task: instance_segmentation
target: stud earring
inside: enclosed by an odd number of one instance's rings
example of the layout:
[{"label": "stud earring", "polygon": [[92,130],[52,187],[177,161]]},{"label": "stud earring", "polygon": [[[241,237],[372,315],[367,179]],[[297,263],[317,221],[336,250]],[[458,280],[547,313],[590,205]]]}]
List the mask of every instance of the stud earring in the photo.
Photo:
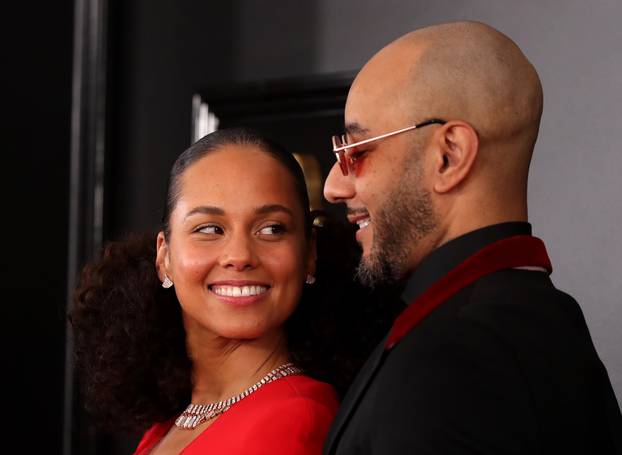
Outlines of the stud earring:
[{"label": "stud earring", "polygon": [[164,279],[162,283],[162,287],[166,289],[167,289],[173,286],[173,283],[167,275],[164,275]]},{"label": "stud earring", "polygon": [[314,284],[316,280],[316,279],[313,275],[309,274],[308,274],[305,281],[307,285],[308,284]]}]

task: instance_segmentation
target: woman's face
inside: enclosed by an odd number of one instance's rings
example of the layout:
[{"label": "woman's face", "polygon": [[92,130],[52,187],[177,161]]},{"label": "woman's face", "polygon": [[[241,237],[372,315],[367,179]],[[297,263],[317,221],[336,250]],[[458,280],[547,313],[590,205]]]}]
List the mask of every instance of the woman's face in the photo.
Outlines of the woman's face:
[{"label": "woman's face", "polygon": [[227,145],[210,153],[189,167],[181,176],[179,197],[170,218],[170,237],[166,240],[161,232],[158,237],[158,268],[174,282],[174,289],[181,304],[187,331],[197,331],[231,339],[254,339],[281,329],[284,322],[293,312],[299,300],[306,275],[314,272],[315,250],[305,236],[303,208],[297,198],[293,178],[285,167],[274,158],[254,146]]}]

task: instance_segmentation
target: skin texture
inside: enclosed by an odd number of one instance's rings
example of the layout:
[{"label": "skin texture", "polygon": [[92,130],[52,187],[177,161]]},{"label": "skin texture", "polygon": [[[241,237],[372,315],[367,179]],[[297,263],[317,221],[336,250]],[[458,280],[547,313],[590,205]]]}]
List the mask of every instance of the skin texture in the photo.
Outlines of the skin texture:
[{"label": "skin texture", "polygon": [[345,126],[350,141],[355,142],[435,118],[446,119],[445,125],[431,125],[377,141],[348,152],[357,154],[355,169],[347,176],[342,175],[337,165],[333,166],[325,185],[325,196],[331,203],[346,203],[352,223],[368,216],[372,222],[356,234],[364,252],[359,275],[370,285],[401,280],[407,277],[427,254],[449,240],[481,227],[506,221],[527,220],[527,174],[542,110],[542,90],[536,71],[519,49],[509,38],[488,26],[473,22],[459,22],[429,27],[404,35],[381,50],[363,67],[351,87],[345,109]]},{"label": "skin texture", "polygon": [[[272,157],[253,146],[235,145],[211,152],[187,169],[181,179],[180,196],[170,218],[170,234],[167,239],[161,231],[157,241],[157,266],[162,280],[165,273],[174,283],[173,289],[181,305],[188,349],[193,365],[192,403],[207,403],[228,398],[249,387],[272,369],[289,359],[282,325],[296,308],[307,274],[314,274],[315,260],[315,244],[305,236],[303,208],[295,195],[293,179],[285,167]],[[269,287],[268,291],[259,298],[244,305],[235,304],[213,292],[213,285],[225,282],[242,284],[249,281]],[[212,422],[208,422],[191,431],[172,428],[155,452],[176,453]]]}]

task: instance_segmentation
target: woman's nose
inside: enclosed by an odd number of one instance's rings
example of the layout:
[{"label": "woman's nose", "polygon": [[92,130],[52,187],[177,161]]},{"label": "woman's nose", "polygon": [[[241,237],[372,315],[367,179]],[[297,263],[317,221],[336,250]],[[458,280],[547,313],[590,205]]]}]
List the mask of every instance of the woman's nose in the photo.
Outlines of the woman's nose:
[{"label": "woman's nose", "polygon": [[242,271],[251,269],[257,266],[258,260],[254,247],[253,239],[248,237],[247,235],[233,235],[227,243],[222,253],[220,260],[220,265],[225,268],[237,271]]}]

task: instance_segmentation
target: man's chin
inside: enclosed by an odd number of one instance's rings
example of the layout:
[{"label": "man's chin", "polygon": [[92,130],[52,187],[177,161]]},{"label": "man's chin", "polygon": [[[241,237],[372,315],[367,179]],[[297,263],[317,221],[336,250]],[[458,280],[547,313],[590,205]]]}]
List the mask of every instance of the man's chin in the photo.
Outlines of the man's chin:
[{"label": "man's chin", "polygon": [[363,245],[359,244],[360,250],[360,262],[361,264],[365,264],[365,266],[371,265],[372,261],[371,254],[372,256],[372,252],[370,248],[365,248]]},{"label": "man's chin", "polygon": [[361,261],[358,266],[356,270],[356,278],[359,283],[368,288],[372,288],[376,287],[377,283],[375,276],[365,264]]},{"label": "man's chin", "polygon": [[402,271],[399,267],[399,260],[390,261],[389,258],[379,255],[379,250],[373,248],[368,251],[363,250],[356,272],[356,277],[361,284],[370,288],[380,288],[388,286],[393,286],[401,283],[404,279]]},{"label": "man's chin", "polygon": [[356,271],[356,276],[359,282],[363,285],[370,288],[375,288],[383,285],[390,281],[382,264],[373,254],[373,252],[369,252],[366,254],[364,250]]}]

